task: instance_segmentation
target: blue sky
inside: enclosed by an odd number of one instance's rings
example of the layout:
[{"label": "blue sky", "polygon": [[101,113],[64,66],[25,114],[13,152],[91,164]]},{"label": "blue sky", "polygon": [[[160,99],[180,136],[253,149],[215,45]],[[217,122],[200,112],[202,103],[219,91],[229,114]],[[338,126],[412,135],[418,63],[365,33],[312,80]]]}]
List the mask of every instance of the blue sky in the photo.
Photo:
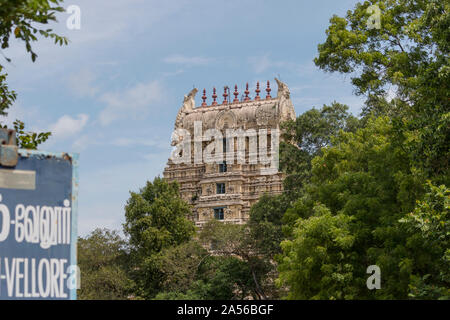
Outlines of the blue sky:
[{"label": "blue sky", "polygon": [[[201,90],[206,89],[209,103],[213,86],[219,89],[237,84],[241,92],[248,81],[253,92],[256,81],[272,80],[275,93],[277,89],[273,79],[277,75],[289,86],[297,115],[313,107],[318,108],[335,100],[349,105],[353,113],[359,113],[363,99],[353,95],[349,77],[324,73],[311,62],[317,53],[317,45],[324,41],[329,19],[333,14],[343,15],[358,1],[352,0],[278,1],[248,0],[209,1],[97,0],[73,1],[65,2],[64,7],[74,4],[81,8],[81,30],[70,30],[66,27],[67,13],[59,14],[59,23],[52,25],[59,33],[67,36],[71,42],[67,47],[57,47],[49,40],[43,40],[33,46],[39,57],[34,64],[25,51],[23,44],[14,42],[3,54],[12,59],[12,64],[2,63],[9,74],[9,84],[19,95],[7,118],[0,118],[3,123],[10,123],[17,118],[22,119],[31,130],[51,130],[54,136],[39,149],[50,151],[78,152],[80,156],[79,230],[82,237],[97,227],[120,229],[124,219],[124,207],[130,191],[137,191],[149,180],[162,173],[170,153],[170,138],[177,112],[185,95],[195,86]],[[198,106],[201,102],[201,91],[195,99]]]}]

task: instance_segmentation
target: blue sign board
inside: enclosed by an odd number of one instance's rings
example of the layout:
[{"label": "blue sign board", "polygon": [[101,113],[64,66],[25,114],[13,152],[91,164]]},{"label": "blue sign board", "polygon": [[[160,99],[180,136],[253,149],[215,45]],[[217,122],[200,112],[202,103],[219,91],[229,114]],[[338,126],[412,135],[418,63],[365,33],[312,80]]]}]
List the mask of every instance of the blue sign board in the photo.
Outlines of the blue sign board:
[{"label": "blue sign board", "polygon": [[0,165],[0,299],[76,299],[76,292],[79,274],[76,262],[78,173],[77,168],[78,156],[73,154],[60,154],[26,150],[19,149],[19,157],[16,167],[5,167]]}]

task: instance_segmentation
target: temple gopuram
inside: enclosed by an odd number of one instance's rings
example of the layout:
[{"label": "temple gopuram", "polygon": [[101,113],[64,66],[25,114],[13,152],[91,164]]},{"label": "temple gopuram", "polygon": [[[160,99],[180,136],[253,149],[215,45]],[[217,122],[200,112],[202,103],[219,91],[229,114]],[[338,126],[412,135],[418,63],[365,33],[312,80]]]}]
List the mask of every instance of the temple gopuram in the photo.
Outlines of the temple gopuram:
[{"label": "temple gopuram", "polygon": [[[296,119],[294,108],[287,85],[275,78],[278,86],[277,96],[272,97],[269,80],[263,89],[266,93],[262,96],[259,81],[256,85],[255,93],[252,99],[247,83],[244,93],[240,94],[236,85],[233,92],[225,86],[222,101],[218,103],[216,89],[213,87],[212,102],[208,105],[205,88],[203,93],[201,106],[195,106],[195,96],[198,90],[194,89],[186,96],[176,118],[174,132],[172,136],[172,146],[184,145],[183,151],[175,150],[173,154],[182,157],[184,162],[171,156],[163,173],[164,179],[170,182],[175,181],[179,182],[181,197],[193,206],[193,220],[199,228],[211,218],[230,223],[243,224],[249,219],[250,207],[265,193],[273,195],[282,193],[283,172],[278,171],[278,148],[280,136],[280,124],[285,121]],[[211,152],[213,160],[208,158],[207,152]]]}]

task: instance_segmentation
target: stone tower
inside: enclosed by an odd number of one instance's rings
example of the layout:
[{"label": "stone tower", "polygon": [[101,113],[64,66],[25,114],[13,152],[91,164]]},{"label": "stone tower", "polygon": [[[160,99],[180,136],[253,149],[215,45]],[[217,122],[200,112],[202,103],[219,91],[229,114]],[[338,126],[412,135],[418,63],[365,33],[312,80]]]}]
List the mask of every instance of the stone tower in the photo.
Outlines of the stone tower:
[{"label": "stone tower", "polygon": [[277,97],[272,97],[269,80],[267,84],[265,97],[261,97],[258,82],[253,99],[249,97],[248,83],[240,99],[237,85],[231,94],[229,87],[224,87],[223,102],[218,102],[215,87],[212,94],[213,100],[209,106],[206,102],[206,90],[203,90],[202,105],[195,108],[195,96],[198,90],[194,89],[184,98],[184,102],[176,117],[174,134],[172,136],[172,145],[176,147],[169,160],[163,174],[167,181],[178,181],[182,198],[192,205],[194,221],[199,228],[210,219],[216,219],[232,223],[242,224],[248,220],[250,208],[262,194],[281,194],[283,174],[278,171],[278,151],[280,123],[287,120],[295,120],[295,113],[288,87],[282,82],[275,78],[278,85]]}]

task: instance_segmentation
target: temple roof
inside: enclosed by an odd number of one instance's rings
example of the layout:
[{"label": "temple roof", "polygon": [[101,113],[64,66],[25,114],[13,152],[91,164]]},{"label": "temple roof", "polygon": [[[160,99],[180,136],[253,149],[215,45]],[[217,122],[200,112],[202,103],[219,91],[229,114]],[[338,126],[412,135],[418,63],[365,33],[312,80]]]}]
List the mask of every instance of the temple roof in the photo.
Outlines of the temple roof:
[{"label": "temple roof", "polygon": [[204,88],[202,98],[203,102],[201,106],[195,108],[195,94],[199,91],[195,88],[185,97],[183,105],[178,113],[175,125],[175,129],[186,129],[192,132],[195,121],[201,121],[203,130],[213,128],[221,130],[228,128],[242,128],[242,129],[267,127],[272,128],[278,127],[279,123],[288,120],[294,120],[296,118],[288,87],[282,82],[275,78],[278,84],[278,90],[276,98],[270,95],[271,90],[269,81],[267,81],[266,96],[260,98],[259,82],[257,85],[255,98],[249,98],[248,83],[246,87],[245,94],[239,101],[238,96],[237,85],[233,93],[234,99],[230,102],[228,86],[224,88],[223,102],[219,104],[216,100],[217,98],[215,87],[213,91],[213,101],[210,106],[206,102],[206,91]]}]

